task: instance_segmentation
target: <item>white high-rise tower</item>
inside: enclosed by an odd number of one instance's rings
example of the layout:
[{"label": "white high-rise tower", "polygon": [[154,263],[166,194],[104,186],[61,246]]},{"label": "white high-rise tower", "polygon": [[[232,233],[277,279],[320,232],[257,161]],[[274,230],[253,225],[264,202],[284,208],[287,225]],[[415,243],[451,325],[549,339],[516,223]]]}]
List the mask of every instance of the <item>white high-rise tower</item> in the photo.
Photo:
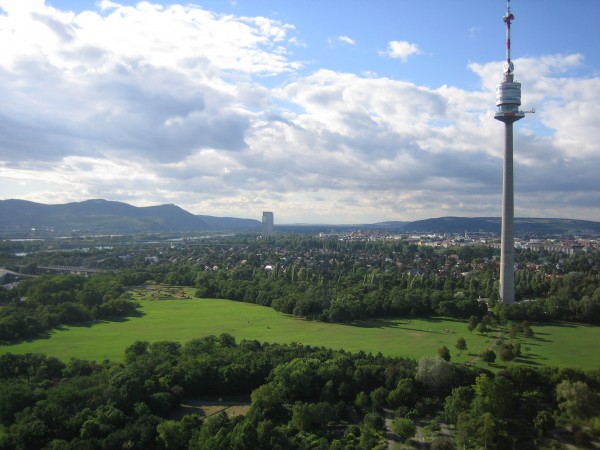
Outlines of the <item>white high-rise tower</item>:
[{"label": "white high-rise tower", "polygon": [[503,193],[501,239],[501,258],[499,296],[503,303],[514,303],[515,296],[514,275],[514,197],[513,174],[513,123],[524,117],[524,112],[520,110],[521,100],[521,84],[514,81],[514,66],[511,60],[511,23],[514,17],[510,9],[510,0],[507,0],[507,11],[503,19],[506,25],[506,61],[504,65],[504,74],[503,81],[496,87],[496,102],[497,110],[494,118],[505,123],[505,146],[503,172]]},{"label": "white high-rise tower", "polygon": [[270,236],[274,234],[274,217],[273,212],[263,212],[262,219],[262,237],[266,237]]}]

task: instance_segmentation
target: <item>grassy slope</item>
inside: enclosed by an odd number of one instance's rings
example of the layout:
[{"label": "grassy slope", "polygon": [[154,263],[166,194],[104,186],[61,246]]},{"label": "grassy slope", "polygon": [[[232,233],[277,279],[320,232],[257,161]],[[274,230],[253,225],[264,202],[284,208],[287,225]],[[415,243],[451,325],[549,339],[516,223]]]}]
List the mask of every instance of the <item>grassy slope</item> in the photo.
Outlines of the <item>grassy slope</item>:
[{"label": "grassy slope", "polygon": [[[388,319],[372,320],[351,325],[333,324],[300,320],[261,306],[224,300],[204,299],[141,301],[141,316],[118,322],[103,322],[88,326],[69,326],[53,331],[49,338],[0,347],[0,353],[42,352],[65,360],[74,357],[100,361],[104,359],[122,361],[124,348],[136,340],[170,340],[185,342],[196,337],[226,332],[235,336],[237,340],[254,339],[264,342],[299,343],[334,348],[416,358],[436,355],[439,347],[445,345],[450,349],[453,362],[466,361],[482,351],[493,341],[494,333],[485,336],[468,332],[465,322],[452,320],[422,320]],[[600,327],[569,325],[533,326],[536,336],[532,339],[520,338],[525,358],[520,361],[535,365],[554,365],[564,367],[598,368],[600,364],[594,358],[600,348]],[[469,349],[459,357],[454,345],[460,336],[465,337]]]}]

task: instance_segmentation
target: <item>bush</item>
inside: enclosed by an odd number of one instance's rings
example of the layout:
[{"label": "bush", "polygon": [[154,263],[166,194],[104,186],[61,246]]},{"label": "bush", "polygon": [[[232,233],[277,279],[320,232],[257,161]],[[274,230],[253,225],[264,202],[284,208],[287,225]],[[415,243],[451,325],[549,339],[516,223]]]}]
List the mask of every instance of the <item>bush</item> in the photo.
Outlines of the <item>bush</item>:
[{"label": "bush", "polygon": [[438,438],[431,442],[430,446],[430,450],[453,450],[456,448],[455,447],[452,441],[448,438]]},{"label": "bush", "polygon": [[591,443],[591,439],[589,435],[582,430],[578,429],[574,431],[573,435],[575,443],[579,446],[588,447]]},{"label": "bush", "polygon": [[392,423],[392,429],[394,433],[398,435],[400,439],[405,440],[413,436],[416,431],[416,427],[413,420],[405,418],[395,418]]},{"label": "bush", "polygon": [[375,412],[371,412],[366,414],[364,418],[363,423],[366,427],[376,429],[380,429],[384,427],[385,421],[383,417],[379,413]]}]

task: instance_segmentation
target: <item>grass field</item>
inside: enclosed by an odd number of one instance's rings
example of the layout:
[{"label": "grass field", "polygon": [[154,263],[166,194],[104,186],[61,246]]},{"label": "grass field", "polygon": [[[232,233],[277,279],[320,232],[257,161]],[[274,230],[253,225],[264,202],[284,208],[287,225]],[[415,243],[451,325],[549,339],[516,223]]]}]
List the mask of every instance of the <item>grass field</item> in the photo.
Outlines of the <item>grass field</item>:
[{"label": "grass field", "polygon": [[[136,340],[158,341],[169,340],[181,342],[211,334],[230,333],[239,341],[243,339],[255,339],[262,342],[297,343],[333,348],[415,358],[437,355],[437,349],[444,345],[450,349],[453,362],[464,362],[472,359],[494,342],[495,332],[482,335],[467,330],[466,322],[452,319],[375,319],[353,324],[334,324],[301,320],[258,305],[215,299],[175,299],[151,300],[147,298],[159,298],[155,293],[150,296],[146,293],[140,300],[140,315],[122,321],[100,322],[83,326],[66,326],[52,331],[48,337],[20,343],[0,346],[0,353],[42,352],[66,360],[72,357],[100,361],[104,360],[121,361],[126,347]],[[535,365],[553,365],[562,367],[600,368],[597,356],[600,345],[600,328],[573,324],[534,325],[535,338],[520,338],[524,357],[520,362]],[[464,337],[469,348],[460,356],[454,346],[459,337]],[[188,290],[184,295],[191,296]]]}]

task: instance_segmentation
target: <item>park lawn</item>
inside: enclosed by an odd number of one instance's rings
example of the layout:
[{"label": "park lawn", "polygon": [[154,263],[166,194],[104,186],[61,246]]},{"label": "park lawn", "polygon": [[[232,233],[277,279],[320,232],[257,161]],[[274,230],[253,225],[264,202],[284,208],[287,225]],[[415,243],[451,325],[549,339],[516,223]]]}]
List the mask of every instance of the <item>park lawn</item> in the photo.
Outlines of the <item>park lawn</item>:
[{"label": "park lawn", "polygon": [[561,367],[576,367],[594,369],[600,369],[600,359],[598,355],[600,350],[600,327],[590,325],[559,322],[550,324],[534,324],[532,328],[535,334],[531,339],[519,335],[523,357],[517,359],[517,363],[528,364],[535,366],[542,365],[549,365]]},{"label": "park lawn", "polygon": [[[453,361],[465,361],[473,357],[468,353],[480,353],[492,340],[493,334],[488,337],[469,333],[465,321],[434,319],[374,319],[353,324],[336,324],[302,320],[259,305],[216,299],[172,300],[141,300],[140,315],[120,321],[105,321],[79,326],[65,326],[51,331],[49,337],[8,345],[0,345],[0,353],[11,352],[15,353],[40,352],[66,360],[72,357],[100,361],[107,359],[114,361],[123,361],[125,348],[136,340],[158,341],[167,340],[183,342],[206,335],[228,333],[236,337],[238,342],[243,339],[282,343],[296,342],[308,345],[384,354],[388,356],[403,356],[417,359],[424,355],[435,356],[438,348],[444,345],[450,349]],[[454,345],[460,336],[465,337],[469,349],[459,357]]]},{"label": "park lawn", "polygon": [[[20,343],[0,346],[0,353],[40,352],[66,360],[72,357],[100,361],[104,360],[123,361],[124,349],[136,340],[157,341],[166,340],[184,342],[206,335],[228,333],[236,337],[238,342],[244,339],[264,342],[289,343],[293,342],[356,352],[361,351],[413,358],[437,355],[437,349],[444,345],[450,349],[453,362],[464,362],[472,359],[494,342],[496,331],[483,335],[476,332],[468,332],[466,321],[443,318],[417,319],[372,319],[351,324],[336,324],[302,320],[259,305],[216,299],[193,299],[190,294],[188,299],[156,300],[140,300],[140,315],[119,321],[106,321],[78,326],[66,326],[53,330],[48,337]],[[534,325],[535,336],[531,338],[519,337],[523,355],[517,362],[537,366],[549,365],[561,367],[600,368],[600,364],[596,357],[600,348],[600,327],[571,324]],[[468,348],[461,356],[454,346],[459,337],[465,337]],[[505,366],[498,358],[496,366]],[[479,361],[481,367],[488,366]]]}]

